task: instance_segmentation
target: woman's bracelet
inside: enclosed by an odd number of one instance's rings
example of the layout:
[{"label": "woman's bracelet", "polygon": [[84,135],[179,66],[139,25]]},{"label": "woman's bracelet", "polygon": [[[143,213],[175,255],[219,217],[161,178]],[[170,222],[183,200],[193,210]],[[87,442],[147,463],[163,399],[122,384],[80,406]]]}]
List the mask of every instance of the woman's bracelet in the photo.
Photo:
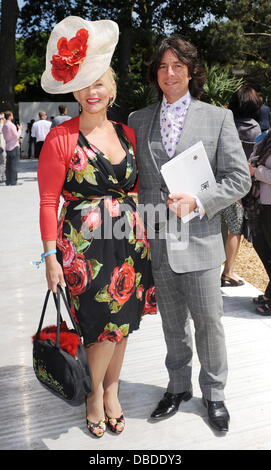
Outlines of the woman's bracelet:
[{"label": "woman's bracelet", "polygon": [[52,254],[55,254],[56,253],[56,249],[51,249],[53,250],[50,250],[46,252],[41,254],[41,260],[39,261],[32,261],[31,263],[32,265],[36,265],[37,269],[40,267],[40,264],[44,263],[46,257]]},{"label": "woman's bracelet", "polygon": [[41,259],[43,259],[49,255],[54,254],[56,253],[56,249],[51,249],[53,250],[50,250],[42,254],[41,255]]}]

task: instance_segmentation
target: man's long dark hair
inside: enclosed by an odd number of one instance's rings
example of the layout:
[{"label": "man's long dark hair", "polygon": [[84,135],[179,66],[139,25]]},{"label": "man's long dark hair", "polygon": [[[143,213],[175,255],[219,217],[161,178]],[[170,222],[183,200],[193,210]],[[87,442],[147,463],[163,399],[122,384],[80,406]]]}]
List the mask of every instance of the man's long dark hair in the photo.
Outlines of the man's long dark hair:
[{"label": "man's long dark hair", "polygon": [[166,51],[170,50],[175,53],[179,60],[188,67],[188,72],[191,77],[189,84],[190,95],[198,99],[203,91],[203,86],[206,80],[205,71],[204,67],[200,60],[199,60],[196,47],[194,46],[177,35],[174,35],[163,39],[157,46],[148,64],[148,79],[155,87],[159,97],[161,100],[163,93],[159,86],[157,78],[157,73],[163,56]]}]

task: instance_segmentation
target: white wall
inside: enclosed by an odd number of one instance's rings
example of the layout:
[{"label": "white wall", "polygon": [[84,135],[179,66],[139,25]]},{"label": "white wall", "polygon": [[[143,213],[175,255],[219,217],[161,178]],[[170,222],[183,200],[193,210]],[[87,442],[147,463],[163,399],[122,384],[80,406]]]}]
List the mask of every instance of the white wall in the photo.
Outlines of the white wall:
[{"label": "white wall", "polygon": [[30,134],[26,133],[27,127],[27,123],[31,121],[31,119],[38,120],[39,118],[38,112],[41,110],[45,111],[49,120],[50,120],[51,116],[55,116],[59,114],[58,106],[61,104],[65,104],[67,107],[67,114],[73,117],[77,116],[79,113],[79,104],[76,102],[67,102],[63,101],[64,102],[19,102],[19,120],[22,126],[21,154],[22,159],[23,158],[28,155],[28,140]]}]

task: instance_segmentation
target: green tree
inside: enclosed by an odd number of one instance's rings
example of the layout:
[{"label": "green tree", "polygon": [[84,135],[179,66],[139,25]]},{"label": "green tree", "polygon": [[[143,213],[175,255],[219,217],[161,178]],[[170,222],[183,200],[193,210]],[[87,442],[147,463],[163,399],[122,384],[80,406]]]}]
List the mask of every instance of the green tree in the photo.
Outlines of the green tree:
[{"label": "green tree", "polygon": [[206,58],[212,62],[243,64],[257,61],[263,64],[271,64],[270,50],[271,44],[271,2],[266,0],[261,0],[256,2],[252,0],[226,0],[226,7],[225,20],[218,22],[211,21],[202,31],[200,35],[205,45]]},{"label": "green tree", "polygon": [[[145,80],[145,61],[149,58],[158,35],[164,35],[176,31],[186,33],[199,25],[206,15],[211,13],[215,16],[220,17],[224,14],[225,0],[202,0],[199,5],[198,0],[185,1],[169,0],[162,2],[158,0],[55,0],[39,2],[41,0],[26,0],[21,12],[19,24],[19,32],[26,40],[26,47],[33,51],[40,42],[39,36],[41,32],[48,34],[54,25],[68,15],[76,15],[93,20],[109,18],[118,23],[120,31],[119,43],[116,49],[115,64],[121,83],[129,83],[134,69],[141,74],[141,81]],[[138,51],[139,47],[141,56],[139,60],[140,64],[135,64],[133,59],[135,54],[139,59]]]},{"label": "green tree", "polygon": [[212,21],[207,24],[205,28],[198,32],[198,41],[200,42],[202,54],[206,62],[210,65],[219,63],[228,69],[243,75],[245,81],[255,88],[258,92],[262,94],[263,98],[271,104],[271,57],[270,53],[271,45],[271,2],[268,0],[261,0],[257,1],[249,0],[226,0],[226,5],[225,18],[218,22]]}]

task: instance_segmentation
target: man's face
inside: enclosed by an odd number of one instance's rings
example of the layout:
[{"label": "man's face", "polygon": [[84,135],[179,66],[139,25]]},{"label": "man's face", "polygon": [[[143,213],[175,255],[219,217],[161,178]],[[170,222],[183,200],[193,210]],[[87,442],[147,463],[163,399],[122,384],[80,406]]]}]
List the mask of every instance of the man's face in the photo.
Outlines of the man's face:
[{"label": "man's face", "polygon": [[172,103],[178,100],[188,92],[189,80],[192,78],[189,74],[187,65],[186,65],[180,61],[176,54],[169,49],[165,52],[163,56],[157,73],[157,77],[158,83],[166,98],[169,103]]}]

